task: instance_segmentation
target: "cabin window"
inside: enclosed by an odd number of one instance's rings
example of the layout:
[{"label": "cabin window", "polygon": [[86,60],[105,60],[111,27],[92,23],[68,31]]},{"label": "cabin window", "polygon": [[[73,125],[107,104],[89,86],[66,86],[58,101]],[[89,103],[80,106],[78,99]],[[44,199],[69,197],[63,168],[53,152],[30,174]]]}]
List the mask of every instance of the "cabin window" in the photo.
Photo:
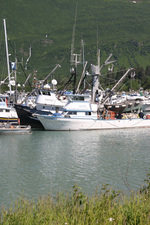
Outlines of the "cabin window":
[{"label": "cabin window", "polygon": [[77,112],[70,112],[72,111],[68,112],[69,115],[77,115]]},{"label": "cabin window", "polygon": [[0,109],[0,112],[3,112],[3,109]]},{"label": "cabin window", "polygon": [[86,112],[85,115],[91,115],[91,112]]},{"label": "cabin window", "polygon": [[10,112],[10,110],[6,109],[6,112]]},{"label": "cabin window", "polygon": [[72,100],[77,101],[84,101],[84,96],[69,96]]}]

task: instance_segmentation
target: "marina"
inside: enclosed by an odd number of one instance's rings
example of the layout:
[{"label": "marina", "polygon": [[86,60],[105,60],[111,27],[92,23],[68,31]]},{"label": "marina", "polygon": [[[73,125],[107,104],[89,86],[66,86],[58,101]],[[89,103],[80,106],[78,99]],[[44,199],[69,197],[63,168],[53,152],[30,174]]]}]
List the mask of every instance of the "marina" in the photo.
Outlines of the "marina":
[{"label": "marina", "polygon": [[[134,93],[134,95],[124,93],[117,95],[117,87],[122,83],[125,78],[134,74],[134,68],[127,68],[116,84],[109,89],[107,88],[103,89],[99,80],[102,68],[108,65],[116,62],[116,60],[111,60],[112,54],[100,65],[100,49],[97,49],[97,65],[91,64],[86,72],[87,62],[81,62],[81,54],[74,54],[74,48],[71,49],[71,76],[62,89],[57,91],[57,80],[53,79],[47,80],[60,65],[59,64],[42,80],[38,80],[36,76],[33,77],[34,83],[30,92],[26,93],[24,85],[21,92],[17,91],[16,83],[16,67],[9,69],[10,63],[7,42],[6,24],[4,19],[6,47],[8,71],[8,84],[9,90],[0,96],[0,115],[1,119],[0,130],[0,141],[1,149],[0,168],[2,172],[1,176],[0,195],[0,206],[8,205],[18,198],[23,195],[28,198],[37,200],[39,197],[48,195],[50,193],[54,196],[60,192],[70,192],[72,187],[77,184],[80,187],[89,195],[93,195],[96,189],[101,189],[103,184],[107,184],[128,194],[139,189],[144,182],[149,169],[149,139],[150,117],[149,104],[150,106],[150,93],[144,96]],[[77,64],[83,64],[83,68],[81,76],[77,83]],[[83,82],[90,76],[89,89],[83,87]],[[24,83],[25,85],[32,74],[29,74],[29,75]],[[66,88],[72,83],[70,91]],[[16,89],[12,92],[12,87]],[[30,135],[21,135],[23,134],[32,134]]]},{"label": "marina", "polygon": [[61,1],[9,1],[1,0],[0,45],[0,211],[0,224],[6,225],[21,224],[79,225],[150,224],[150,59],[150,16],[150,1],[133,0],[115,1],[69,1],[65,0]]}]

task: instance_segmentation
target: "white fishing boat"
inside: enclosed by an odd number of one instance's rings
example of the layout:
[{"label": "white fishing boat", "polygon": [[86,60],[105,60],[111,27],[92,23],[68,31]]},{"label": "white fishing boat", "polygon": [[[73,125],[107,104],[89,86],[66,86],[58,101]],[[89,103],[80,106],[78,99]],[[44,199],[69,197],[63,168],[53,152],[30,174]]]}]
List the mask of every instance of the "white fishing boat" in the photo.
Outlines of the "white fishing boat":
[{"label": "white fishing boat", "polygon": [[4,94],[0,94],[0,122],[8,122],[6,121],[13,122],[18,122],[18,116],[16,111],[15,108],[8,104],[8,100],[9,96]]},{"label": "white fishing boat", "polygon": [[[112,111],[109,112],[110,116],[108,116],[108,111],[104,110],[104,106],[109,96],[106,96],[101,103],[97,102],[96,104],[96,94],[98,90],[98,82],[99,84],[98,78],[101,69],[99,59],[99,53],[98,56],[98,66],[91,65],[92,75],[93,79],[92,88],[92,93],[91,98],[88,98],[84,95],[74,94],[70,99],[67,104],[63,109],[63,113],[43,114],[35,114],[45,129],[46,130],[68,131],[81,130],[92,130],[115,129],[135,128],[146,127],[150,127],[150,120],[148,119],[136,118],[132,118],[116,119],[114,114],[112,114]],[[123,76],[112,89],[112,92],[116,88],[119,83],[127,76],[129,72],[133,70],[132,68],[127,70],[127,71]]]},{"label": "white fishing boat", "polygon": [[[63,114],[55,113],[51,115],[43,115],[37,114],[37,116],[40,121],[45,129],[46,130],[65,131],[86,130],[98,130],[113,129],[117,129],[138,128],[150,128],[150,119],[136,118],[125,118],[119,119],[106,117],[105,118],[103,114],[98,114],[97,111],[97,105],[95,104],[89,104],[89,102],[82,103],[82,104],[78,102],[78,112],[76,107],[75,107],[74,111],[72,106],[72,111],[70,106],[66,107],[66,111]],[[74,104],[73,102],[69,104]],[[76,105],[77,106],[77,102]]]},{"label": "white fishing boat", "polygon": [[6,53],[7,59],[7,63],[8,77],[3,81],[0,82],[0,85],[4,84],[6,79],[9,79],[8,86],[9,86],[9,90],[8,93],[10,94],[0,94],[0,122],[8,121],[11,122],[18,122],[18,116],[16,111],[12,104],[12,99],[13,93],[11,88],[12,84],[14,87],[15,80],[9,75],[11,75],[10,70],[10,65],[8,49],[7,36],[6,26],[6,22],[4,18],[3,20],[4,24],[5,39]]},{"label": "white fishing boat", "polygon": [[0,134],[31,134],[31,127],[29,124],[28,126],[16,124],[12,124],[8,122],[6,123],[0,123]]},{"label": "white fishing boat", "polygon": [[36,92],[35,106],[34,107],[30,106],[28,106],[25,104],[15,104],[15,108],[20,119],[21,124],[26,124],[26,125],[30,124],[32,128],[42,128],[42,126],[40,122],[37,118],[32,116],[33,113],[37,113],[46,114],[58,112],[62,112],[62,109],[65,105],[67,101],[68,100],[59,100],[56,94],[56,93],[51,90],[41,89],[37,89]]},{"label": "white fishing boat", "polygon": [[17,104],[15,104],[15,108],[20,119],[20,123],[22,124],[26,124],[26,125],[30,124],[32,128],[43,128],[43,127],[40,122],[37,118],[32,116],[32,114],[37,112],[46,114],[47,113],[62,112],[62,107],[66,104],[67,100],[57,94],[55,89],[57,84],[57,82],[54,78],[51,82],[52,82],[53,89],[49,84],[44,84],[46,83],[48,78],[60,65],[58,64],[46,77],[44,80],[38,81],[36,86],[34,90],[30,93],[24,97],[23,98],[22,100],[17,102]]},{"label": "white fishing boat", "polygon": [[143,119],[139,118],[129,119],[120,119],[100,120],[92,118],[86,117],[83,118],[83,117],[73,118],[73,117],[68,118],[64,116],[59,115],[47,116],[49,115],[42,116],[44,115],[39,115],[38,118],[41,122],[46,130],[66,131],[85,130],[98,130],[115,129],[144,128],[150,128],[150,119]]}]

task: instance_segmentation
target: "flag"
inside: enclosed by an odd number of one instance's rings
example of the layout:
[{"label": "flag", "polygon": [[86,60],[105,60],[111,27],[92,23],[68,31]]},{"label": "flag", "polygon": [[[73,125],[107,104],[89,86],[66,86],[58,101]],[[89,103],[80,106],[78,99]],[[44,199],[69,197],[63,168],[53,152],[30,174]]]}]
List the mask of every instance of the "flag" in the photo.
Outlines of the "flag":
[{"label": "flag", "polygon": [[10,69],[12,70],[16,70],[16,63],[14,62],[10,62]]}]

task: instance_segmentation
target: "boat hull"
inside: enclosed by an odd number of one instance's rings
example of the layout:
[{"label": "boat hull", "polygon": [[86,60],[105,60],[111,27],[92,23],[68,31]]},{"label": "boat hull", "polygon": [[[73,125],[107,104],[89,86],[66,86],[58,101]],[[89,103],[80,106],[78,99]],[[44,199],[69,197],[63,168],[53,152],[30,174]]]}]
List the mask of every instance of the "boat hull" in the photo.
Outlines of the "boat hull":
[{"label": "boat hull", "polygon": [[21,126],[17,125],[19,126],[12,126],[8,128],[4,126],[5,127],[0,127],[0,134],[31,134],[31,126]]},{"label": "boat hull", "polygon": [[11,118],[7,117],[9,118],[5,117],[0,117],[0,122],[11,122],[18,123],[18,118]]},{"label": "boat hull", "polygon": [[34,107],[33,109],[29,107],[17,104],[15,104],[15,108],[17,112],[18,116],[20,120],[20,124],[23,125],[31,125],[32,128],[36,128],[43,129],[43,127],[39,120],[31,115],[36,112],[36,110]]},{"label": "boat hull", "polygon": [[130,119],[110,119],[106,120],[92,119],[87,119],[79,118],[81,119],[60,117],[48,116],[38,116],[38,117],[40,121],[43,125],[46,131],[47,130],[67,131],[82,130],[98,130],[115,129],[119,129],[138,128],[145,128],[149,127],[150,129],[150,119],[142,119],[138,118]]}]

